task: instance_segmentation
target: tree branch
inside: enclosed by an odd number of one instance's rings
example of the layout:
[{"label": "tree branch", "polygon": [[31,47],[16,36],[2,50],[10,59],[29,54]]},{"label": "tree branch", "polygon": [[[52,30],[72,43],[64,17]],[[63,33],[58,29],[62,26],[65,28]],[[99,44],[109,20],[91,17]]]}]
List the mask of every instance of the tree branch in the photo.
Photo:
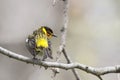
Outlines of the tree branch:
[{"label": "tree branch", "polygon": [[7,56],[20,61],[33,64],[39,65],[45,67],[52,67],[59,68],[67,70],[70,69],[74,69],[74,68],[82,70],[88,73],[90,73],[96,76],[99,76],[104,75],[110,73],[120,73],[120,65],[112,66],[110,67],[96,68],[88,66],[78,63],[72,63],[68,64],[55,62],[49,62],[37,60],[34,60],[29,58],[15,53],[8,50],[4,48],[0,47],[0,53]]},{"label": "tree branch", "polygon": [[[64,8],[63,17],[64,22],[63,23],[63,27],[61,29],[61,41],[58,52],[57,51],[56,62],[58,62],[59,61],[62,51],[68,63],[71,63],[70,57],[69,59],[68,56],[66,52],[65,51],[66,37],[67,33],[66,35],[67,31],[68,23],[68,19],[69,21],[68,16],[69,2],[69,0],[62,0],[64,4]],[[80,80],[79,75],[78,77],[77,71],[74,70],[76,69],[72,69],[72,71],[76,78],[76,80]],[[55,68],[53,70],[55,76],[57,72],[58,74],[60,72],[58,72],[60,70]],[[57,0],[53,0],[53,5],[55,5],[56,1]],[[57,69],[58,71],[56,71]]]},{"label": "tree branch", "polygon": [[[66,59],[68,64],[72,63],[71,59],[70,58],[67,54],[65,49],[63,47],[63,51],[62,51]],[[74,69],[72,69],[72,71],[76,78],[76,80],[80,80],[80,79],[76,70]]]},{"label": "tree branch", "polygon": [[64,17],[63,21],[64,19],[63,26],[61,29],[61,40],[59,48],[59,51],[57,52],[58,54],[56,58],[56,61],[59,61],[59,58],[63,49],[65,46],[66,40],[66,36],[68,23],[68,12],[69,4],[69,0],[64,0],[63,3],[64,1],[64,6],[63,19]]}]

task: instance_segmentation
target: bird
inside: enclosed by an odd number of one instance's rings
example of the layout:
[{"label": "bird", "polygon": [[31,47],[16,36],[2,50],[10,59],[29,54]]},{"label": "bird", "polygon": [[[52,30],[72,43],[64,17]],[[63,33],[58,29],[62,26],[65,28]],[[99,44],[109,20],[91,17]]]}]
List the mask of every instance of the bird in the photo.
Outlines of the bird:
[{"label": "bird", "polygon": [[50,39],[53,37],[58,37],[52,32],[54,31],[50,28],[46,26],[41,26],[41,27],[34,31],[33,32],[32,34],[28,35],[27,39],[26,40],[26,46],[29,52],[32,54],[34,60],[35,58],[36,60],[36,56],[40,56],[43,58],[40,60],[44,61],[48,56],[50,59],[53,59],[52,52],[51,43]]}]

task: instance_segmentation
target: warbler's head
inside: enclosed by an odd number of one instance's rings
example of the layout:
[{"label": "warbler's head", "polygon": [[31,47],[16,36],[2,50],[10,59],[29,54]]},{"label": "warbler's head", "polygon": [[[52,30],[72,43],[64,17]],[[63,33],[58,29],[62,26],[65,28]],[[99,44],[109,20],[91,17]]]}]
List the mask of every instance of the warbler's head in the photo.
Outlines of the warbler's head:
[{"label": "warbler's head", "polygon": [[50,28],[46,26],[43,26],[39,29],[46,35],[47,35],[48,38],[54,37],[58,37],[56,35],[55,36],[53,32],[51,28],[50,30]]}]

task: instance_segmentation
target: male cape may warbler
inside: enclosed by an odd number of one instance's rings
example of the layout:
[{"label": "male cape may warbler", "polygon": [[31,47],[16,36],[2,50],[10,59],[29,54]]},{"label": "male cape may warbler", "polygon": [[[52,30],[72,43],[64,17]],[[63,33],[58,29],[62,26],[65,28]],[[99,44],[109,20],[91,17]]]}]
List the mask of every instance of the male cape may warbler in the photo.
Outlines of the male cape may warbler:
[{"label": "male cape may warbler", "polygon": [[29,35],[27,39],[26,40],[26,46],[29,51],[33,56],[34,60],[38,54],[39,55],[40,55],[42,59],[43,60],[44,60],[48,57],[52,59],[53,57],[52,56],[51,43],[50,39],[53,37],[56,37],[56,34],[55,36],[53,32],[51,28],[50,30],[50,28],[45,26],[41,26],[40,28],[34,31],[33,30],[33,34]]}]

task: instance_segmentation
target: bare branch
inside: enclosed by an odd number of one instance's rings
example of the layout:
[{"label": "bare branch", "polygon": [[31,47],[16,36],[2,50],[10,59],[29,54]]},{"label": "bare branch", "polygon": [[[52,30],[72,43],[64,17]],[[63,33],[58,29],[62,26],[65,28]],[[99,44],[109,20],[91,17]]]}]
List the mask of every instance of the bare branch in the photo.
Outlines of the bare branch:
[{"label": "bare branch", "polygon": [[[63,17],[64,23],[63,21],[63,26],[61,30],[61,40],[59,48],[57,52],[56,61],[56,62],[60,62],[59,61],[63,48],[65,47],[66,35],[67,31],[65,30],[67,30],[68,18],[68,6],[69,8],[68,4],[69,6],[68,1],[70,0],[60,0],[63,1],[64,5]],[[52,75],[55,77],[54,75],[57,75],[55,74],[60,72],[57,72],[60,70],[57,68],[52,68],[54,74]],[[57,1],[61,1],[59,0],[53,0],[53,5],[54,7],[57,2]],[[54,71],[57,70],[58,70],[58,71]],[[52,76],[52,78],[53,78],[53,77]]]},{"label": "bare branch", "polygon": [[96,76],[101,80],[103,80],[101,76]]},{"label": "bare branch", "polygon": [[[63,47],[63,51],[62,51],[66,59],[68,64],[71,63],[72,63],[72,62],[70,58],[67,54],[65,49]],[[80,80],[80,79],[76,70],[74,69],[72,69],[72,71],[76,78],[76,80]]]},{"label": "bare branch", "polygon": [[[65,49],[66,37],[67,30],[68,22],[68,12],[69,4],[69,0],[62,0],[64,3],[64,9],[63,16],[64,20],[62,29],[61,30],[61,41],[58,52],[57,53],[56,62],[58,62],[60,58],[62,51],[68,63],[71,63],[70,58],[68,58],[67,52],[66,54],[64,47]],[[80,80],[80,78],[78,76],[77,71],[74,70],[76,69],[72,69],[72,71],[76,78],[76,80]],[[54,70],[59,70],[55,68],[53,70],[55,76],[57,72],[58,74],[58,72]],[[53,5],[55,5],[58,0],[56,1],[57,0],[53,0]]]},{"label": "bare branch", "polygon": [[15,53],[1,47],[0,48],[0,53],[5,55],[14,59],[28,63],[39,65],[43,66],[44,67],[53,67],[57,68],[66,69],[64,70],[72,69],[76,68],[84,71],[88,73],[90,73],[94,75],[99,76],[110,73],[120,73],[120,65],[112,66],[110,67],[96,68],[88,66],[78,63],[72,63],[68,64],[55,62],[49,62],[37,60],[34,60],[29,58]]},{"label": "bare branch", "polygon": [[59,48],[59,51],[56,53],[58,54],[56,58],[56,61],[59,61],[59,58],[63,49],[65,46],[66,40],[66,36],[68,23],[68,12],[69,4],[69,0],[64,0],[63,3],[64,1],[64,6],[63,19],[64,17],[63,27],[61,29],[61,40]]}]

